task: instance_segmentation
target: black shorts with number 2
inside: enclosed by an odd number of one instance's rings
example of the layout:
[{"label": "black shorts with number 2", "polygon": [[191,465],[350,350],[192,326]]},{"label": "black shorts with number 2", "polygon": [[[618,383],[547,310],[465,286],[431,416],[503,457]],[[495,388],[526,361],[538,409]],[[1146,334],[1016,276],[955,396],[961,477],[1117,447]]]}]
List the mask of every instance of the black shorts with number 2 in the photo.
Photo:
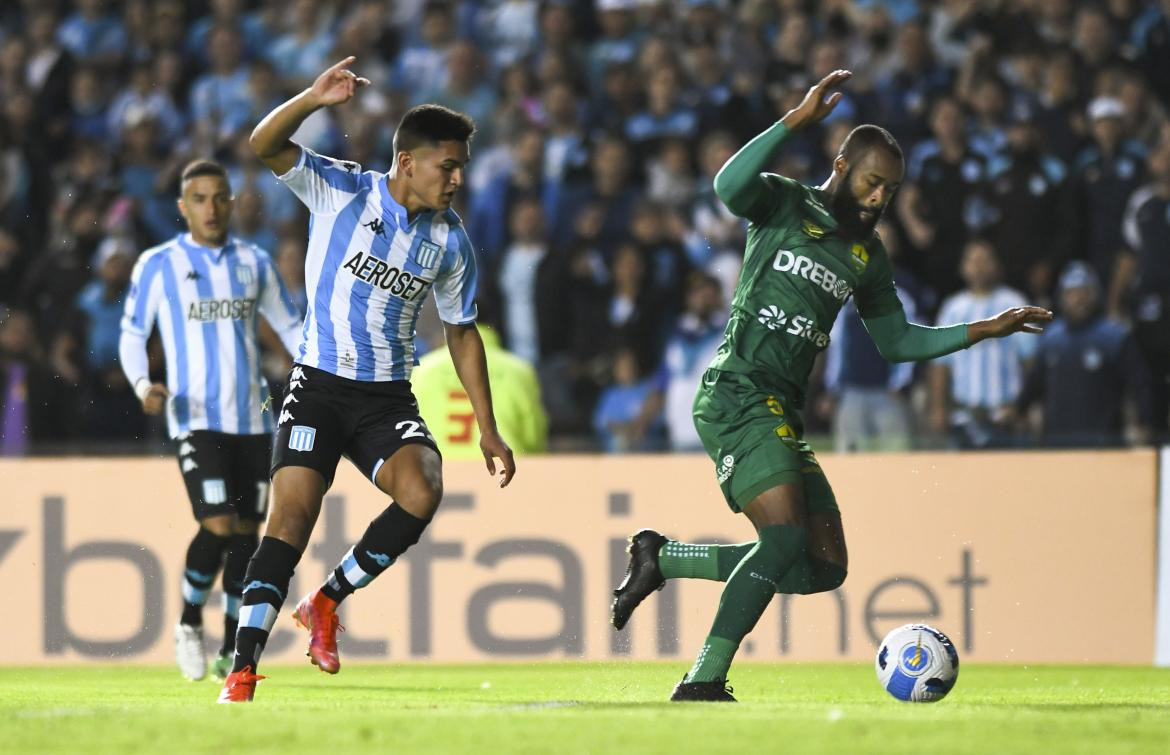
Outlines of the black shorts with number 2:
[{"label": "black shorts with number 2", "polygon": [[286,466],[302,466],[317,470],[331,485],[341,456],[347,456],[368,480],[374,481],[381,464],[406,444],[422,444],[439,451],[420,414],[408,381],[367,382],[343,378],[315,368],[297,364],[290,373],[278,419],[278,425],[273,445],[271,474]]}]

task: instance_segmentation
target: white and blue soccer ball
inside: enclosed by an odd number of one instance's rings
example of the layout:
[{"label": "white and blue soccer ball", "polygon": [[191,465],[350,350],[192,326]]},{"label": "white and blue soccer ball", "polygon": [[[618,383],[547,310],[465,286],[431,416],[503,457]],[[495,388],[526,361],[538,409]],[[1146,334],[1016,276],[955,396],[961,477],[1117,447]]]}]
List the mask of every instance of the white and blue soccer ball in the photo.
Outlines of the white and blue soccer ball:
[{"label": "white and blue soccer ball", "polygon": [[953,643],[943,632],[924,624],[909,624],[897,628],[888,633],[881,643],[876,657],[875,668],[879,680],[884,689],[897,699],[910,702],[935,702],[945,697],[955,684],[959,669],[959,658]]}]

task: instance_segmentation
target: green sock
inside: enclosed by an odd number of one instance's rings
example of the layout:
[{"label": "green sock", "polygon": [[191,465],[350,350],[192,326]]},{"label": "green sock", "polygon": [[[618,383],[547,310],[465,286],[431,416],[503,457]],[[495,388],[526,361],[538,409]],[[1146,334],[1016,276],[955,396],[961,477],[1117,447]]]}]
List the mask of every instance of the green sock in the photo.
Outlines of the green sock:
[{"label": "green sock", "polygon": [[755,542],[733,545],[691,544],[669,541],[661,547],[658,556],[658,564],[664,578],[668,579],[685,578],[694,578],[725,582],[738,564],[756,544]]},{"label": "green sock", "polygon": [[759,530],[759,540],[735,568],[726,583],[712,627],[696,662],[687,677],[688,682],[705,682],[725,679],[735,652],[742,640],[754,627],[776,591],[781,580],[796,562],[803,558],[808,535],[803,527],[794,525],[773,525]]}]

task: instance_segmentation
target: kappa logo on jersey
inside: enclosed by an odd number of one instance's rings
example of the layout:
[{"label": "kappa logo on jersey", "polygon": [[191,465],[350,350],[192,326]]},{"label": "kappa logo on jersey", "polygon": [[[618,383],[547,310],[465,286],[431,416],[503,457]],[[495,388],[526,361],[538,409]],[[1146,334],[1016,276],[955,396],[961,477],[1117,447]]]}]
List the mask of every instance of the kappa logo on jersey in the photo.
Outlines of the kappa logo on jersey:
[{"label": "kappa logo on jersey", "polygon": [[343,266],[361,281],[380,288],[407,301],[418,300],[425,292],[427,287],[432,281],[418,277],[410,273],[391,266],[382,260],[362,252],[356,252]]},{"label": "kappa logo on jersey", "polygon": [[[774,260],[773,269],[779,272],[786,272],[805,279],[818,286],[831,295],[838,301],[843,302],[851,295],[852,290],[847,281],[822,264],[814,261],[803,255],[797,255],[787,250],[779,250]],[[864,258],[868,261],[868,255]]]},{"label": "kappa logo on jersey", "polygon": [[213,505],[222,504],[227,501],[226,485],[224,479],[209,479],[202,482],[203,499],[205,503]]},{"label": "kappa logo on jersey", "polygon": [[824,229],[814,223],[811,220],[805,219],[802,222],[802,229],[805,234],[814,239],[821,239],[824,235]]},{"label": "kappa logo on jersey", "polygon": [[315,439],[316,429],[312,427],[300,425],[296,425],[291,428],[288,444],[288,447],[293,450],[304,452],[308,452],[312,450],[315,444]]},{"label": "kappa logo on jersey", "polygon": [[854,243],[851,249],[851,261],[855,269],[860,273],[865,269],[869,261],[869,255],[864,245],[859,243]]},{"label": "kappa logo on jersey", "polygon": [[202,276],[198,272],[194,270],[189,270],[184,278],[187,280],[196,281],[200,280]]},{"label": "kappa logo on jersey", "polygon": [[415,255],[415,260],[418,265],[423,268],[433,268],[438,261],[441,250],[438,245],[430,241],[422,240],[419,245]]},{"label": "kappa logo on jersey", "polygon": [[374,218],[366,223],[362,223],[363,227],[371,229],[373,233],[382,236],[386,235],[384,229],[385,227],[383,221],[379,218]]}]

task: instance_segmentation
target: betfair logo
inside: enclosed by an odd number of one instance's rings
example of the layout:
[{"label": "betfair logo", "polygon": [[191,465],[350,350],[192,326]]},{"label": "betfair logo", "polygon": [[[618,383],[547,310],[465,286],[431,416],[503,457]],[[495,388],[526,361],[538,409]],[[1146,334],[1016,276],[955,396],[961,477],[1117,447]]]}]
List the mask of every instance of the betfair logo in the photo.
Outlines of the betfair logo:
[{"label": "betfair logo", "polygon": [[802,229],[805,234],[814,239],[821,239],[824,235],[824,229],[809,220],[805,218],[802,222]]},{"label": "betfair logo", "polygon": [[869,255],[864,245],[858,243],[852,245],[851,252],[852,256],[851,261],[857,271],[860,272],[864,270],[868,264],[869,260]]}]

